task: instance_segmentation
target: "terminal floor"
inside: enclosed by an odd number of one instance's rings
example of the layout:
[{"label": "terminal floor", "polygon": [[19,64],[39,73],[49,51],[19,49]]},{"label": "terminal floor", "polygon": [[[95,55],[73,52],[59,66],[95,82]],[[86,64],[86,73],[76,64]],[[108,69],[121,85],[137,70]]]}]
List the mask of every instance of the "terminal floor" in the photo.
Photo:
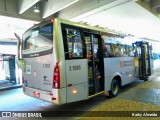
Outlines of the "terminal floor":
[{"label": "terminal floor", "polygon": [[[130,84],[123,87],[120,93],[117,97],[113,98],[106,98],[105,96],[101,95],[92,98],[88,100],[77,102],[61,105],[56,105],[24,95],[22,91],[22,88],[12,89],[13,90],[0,91],[0,111],[54,111],[64,111],[63,115],[64,114],[66,114],[65,111],[74,112],[74,117],[73,114],[69,117],[64,117],[62,114],[62,117],[55,118],[55,117],[40,118],[38,119],[45,120],[62,120],[66,119],[71,120],[135,120],[139,119],[150,120],[160,120],[160,116],[158,117],[134,117],[130,114],[127,114],[131,112],[129,111],[136,113],[143,112],[141,111],[148,112],[157,113],[157,111],[159,116],[160,114],[160,71],[156,71],[150,78],[149,81],[145,82],[141,80],[138,80]],[[108,112],[105,111],[108,111],[112,113],[110,114],[118,114],[122,112],[124,115],[124,117],[108,117],[111,115],[104,115]],[[23,118],[12,118],[11,120],[20,120]],[[8,118],[3,118],[3,120],[9,120]],[[36,118],[30,118],[28,119],[33,120]],[[97,110],[101,115],[97,114]],[[24,118],[23,119],[27,120],[28,118]],[[89,111],[91,112],[86,112]],[[116,111],[115,113],[113,112]]]},{"label": "terminal floor", "polygon": [[[156,120],[160,120],[160,71],[158,70],[150,77],[149,81],[146,82],[140,81],[127,85],[123,87],[121,92],[117,97],[104,101],[103,103],[93,107],[93,108],[88,109],[87,111],[92,111],[94,112],[85,113],[81,114],[81,117],[77,117],[76,120],[83,120],[84,118],[88,120],[93,120],[91,119],[99,120],[100,119],[104,120],[108,119],[115,120],[119,119],[120,120],[129,120],[144,119],[146,120],[151,119]],[[134,115],[138,113],[143,113],[141,114],[150,113],[154,113],[158,115],[159,117],[136,117],[132,116],[132,112]],[[115,115],[116,116],[121,116],[122,113],[123,115],[124,113],[124,117],[105,117],[108,115],[104,115],[107,113],[103,111],[108,111],[112,114],[116,111],[115,113],[121,115]],[[93,111],[99,111],[101,117],[98,116],[100,115],[94,115],[97,113]],[[119,111],[120,111],[122,112],[119,113]],[[111,115],[111,116],[115,116],[114,115]],[[111,112],[112,110],[113,112],[113,113]]]},{"label": "terminal floor", "polygon": [[0,80],[0,91],[14,88],[18,88],[22,86],[22,85],[17,83],[17,84],[12,83],[8,80]]}]

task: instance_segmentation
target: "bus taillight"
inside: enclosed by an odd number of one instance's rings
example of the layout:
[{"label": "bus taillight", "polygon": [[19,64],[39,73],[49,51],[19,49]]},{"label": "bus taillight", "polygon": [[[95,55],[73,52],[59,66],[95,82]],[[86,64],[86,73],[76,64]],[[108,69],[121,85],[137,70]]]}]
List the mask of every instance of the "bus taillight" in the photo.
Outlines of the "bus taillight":
[{"label": "bus taillight", "polygon": [[54,19],[51,19],[50,22],[53,23],[54,21]]},{"label": "bus taillight", "polygon": [[54,70],[53,80],[53,84],[52,87],[58,89],[60,88],[60,75],[59,66],[59,62],[57,62],[55,67]]}]

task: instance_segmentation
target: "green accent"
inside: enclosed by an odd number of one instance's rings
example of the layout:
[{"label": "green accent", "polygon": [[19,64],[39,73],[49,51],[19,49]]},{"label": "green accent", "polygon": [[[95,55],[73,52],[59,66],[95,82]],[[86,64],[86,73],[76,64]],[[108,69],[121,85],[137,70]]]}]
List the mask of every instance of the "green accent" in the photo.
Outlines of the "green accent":
[{"label": "green accent", "polygon": [[26,64],[24,60],[22,59],[17,59],[16,61],[19,67],[23,70],[25,70],[26,66]]},{"label": "green accent", "polygon": [[88,97],[89,98],[91,98],[100,94],[104,93],[104,91],[100,91],[102,92],[99,92],[95,94]]},{"label": "green accent", "polygon": [[[82,23],[78,22],[74,22],[59,18],[55,18],[55,21],[59,21],[59,23],[63,23],[69,25],[75,26],[88,29],[94,30],[102,32],[105,32],[117,35],[122,35],[120,33],[113,30],[108,29],[103,27],[92,26]],[[122,36],[124,35],[123,33]]]}]

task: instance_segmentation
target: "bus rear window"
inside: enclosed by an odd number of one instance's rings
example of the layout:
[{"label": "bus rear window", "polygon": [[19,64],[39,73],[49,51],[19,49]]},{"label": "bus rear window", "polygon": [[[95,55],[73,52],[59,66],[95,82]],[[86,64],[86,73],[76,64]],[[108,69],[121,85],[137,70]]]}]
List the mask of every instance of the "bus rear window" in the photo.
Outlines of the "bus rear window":
[{"label": "bus rear window", "polygon": [[53,24],[51,23],[44,26],[40,27],[37,27],[26,32],[23,36],[23,50],[30,50],[42,47],[52,46],[53,42]]}]

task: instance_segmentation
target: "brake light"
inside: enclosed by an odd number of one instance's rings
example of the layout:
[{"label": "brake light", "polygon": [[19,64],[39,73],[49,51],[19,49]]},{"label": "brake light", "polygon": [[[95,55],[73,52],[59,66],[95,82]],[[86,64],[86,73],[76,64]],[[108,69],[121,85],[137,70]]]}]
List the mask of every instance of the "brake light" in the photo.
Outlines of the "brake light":
[{"label": "brake light", "polygon": [[52,100],[56,100],[56,98],[52,97]]},{"label": "brake light", "polygon": [[54,70],[53,79],[53,83],[52,88],[59,89],[60,87],[60,75],[59,66],[59,62],[57,62],[55,67]]},{"label": "brake light", "polygon": [[33,27],[38,27],[38,24],[33,24]]},{"label": "brake light", "polygon": [[50,22],[53,23],[54,21],[54,19],[51,19]]}]

